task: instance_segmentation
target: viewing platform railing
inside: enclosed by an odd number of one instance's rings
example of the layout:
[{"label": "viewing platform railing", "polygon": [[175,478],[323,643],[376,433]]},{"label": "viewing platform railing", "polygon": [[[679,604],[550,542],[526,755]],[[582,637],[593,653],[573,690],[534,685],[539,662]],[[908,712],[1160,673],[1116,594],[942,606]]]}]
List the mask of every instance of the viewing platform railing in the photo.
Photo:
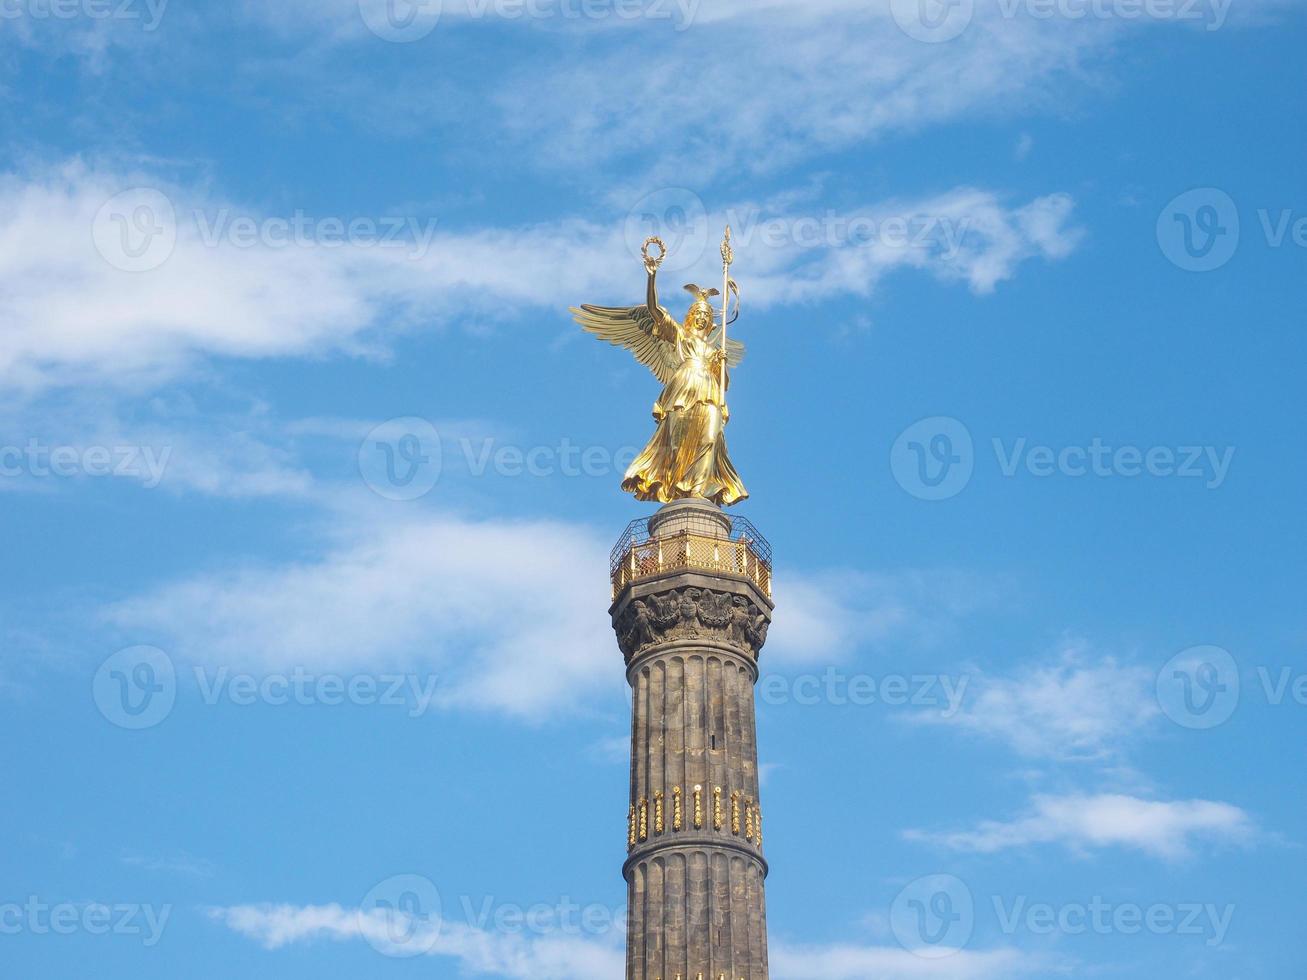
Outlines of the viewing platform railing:
[{"label": "viewing platform railing", "polygon": [[731,516],[729,533],[713,534],[714,528],[675,531],[654,537],[650,534],[648,517],[632,521],[609,556],[613,599],[628,585],[672,571],[697,570],[737,575],[750,579],[769,599],[772,591],[771,545],[747,519]]}]

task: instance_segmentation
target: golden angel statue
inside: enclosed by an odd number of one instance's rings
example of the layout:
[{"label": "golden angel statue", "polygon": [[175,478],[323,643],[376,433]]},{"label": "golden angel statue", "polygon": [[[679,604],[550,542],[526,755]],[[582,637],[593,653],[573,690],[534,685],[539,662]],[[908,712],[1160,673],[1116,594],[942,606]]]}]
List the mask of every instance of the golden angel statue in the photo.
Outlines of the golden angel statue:
[{"label": "golden angel statue", "polygon": [[[736,297],[735,317],[739,312],[739,290],[728,275],[732,258],[729,228],[722,246],[724,290],[691,284],[684,286],[694,297],[683,322],[679,321],[657,302],[656,273],[667,250],[657,238],[647,240],[642,253],[648,277],[646,303],[628,308],[585,305],[570,310],[579,325],[601,339],[630,350],[665,387],[653,406],[656,429],[649,442],[627,470],[621,488],[641,500],[665,503],[684,498],[702,498],[724,506],[746,499],[748,494],[728,454],[724,431],[729,415],[724,396],[729,385],[728,367],[736,367],[744,355],[744,345],[725,336],[731,294]],[[724,295],[719,323],[712,299]],[[657,245],[661,254],[650,257],[649,245]]]}]

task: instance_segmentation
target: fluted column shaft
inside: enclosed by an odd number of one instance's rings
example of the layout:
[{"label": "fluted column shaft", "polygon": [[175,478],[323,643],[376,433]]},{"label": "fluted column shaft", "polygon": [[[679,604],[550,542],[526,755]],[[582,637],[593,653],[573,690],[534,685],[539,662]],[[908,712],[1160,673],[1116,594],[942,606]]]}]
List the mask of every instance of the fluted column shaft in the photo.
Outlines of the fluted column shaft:
[{"label": "fluted column shaft", "polygon": [[627,831],[628,857],[624,867],[629,899],[627,978],[631,980],[768,980],[768,964],[764,891],[763,824],[758,778],[754,688],[758,675],[757,659],[770,617],[771,601],[743,577],[683,571],[630,585],[614,602],[612,619],[627,660],[627,675],[632,691],[631,779]]}]

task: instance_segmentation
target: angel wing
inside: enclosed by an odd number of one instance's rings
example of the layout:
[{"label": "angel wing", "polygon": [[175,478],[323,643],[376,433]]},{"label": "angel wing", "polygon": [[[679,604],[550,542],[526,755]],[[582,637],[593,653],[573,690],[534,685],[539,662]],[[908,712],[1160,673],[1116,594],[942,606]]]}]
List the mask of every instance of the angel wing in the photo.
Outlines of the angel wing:
[{"label": "angel wing", "polygon": [[666,309],[658,306],[660,318],[656,319],[647,305],[619,308],[584,304],[569,309],[577,323],[589,333],[616,346],[624,347],[632,351],[638,361],[648,367],[661,383],[665,384],[670,381],[681,362],[675,346],[676,323]]}]

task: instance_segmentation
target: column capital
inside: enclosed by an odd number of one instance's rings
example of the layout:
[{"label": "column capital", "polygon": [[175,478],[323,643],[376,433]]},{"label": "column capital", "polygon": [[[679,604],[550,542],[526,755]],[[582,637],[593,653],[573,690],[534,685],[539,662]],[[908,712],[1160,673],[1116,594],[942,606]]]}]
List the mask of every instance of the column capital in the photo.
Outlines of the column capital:
[{"label": "column capital", "polygon": [[653,580],[646,580],[627,587],[610,609],[614,631],[627,664],[664,645],[697,641],[725,645],[736,650],[755,663],[766,640],[772,613],[772,602],[748,579],[690,572],[684,572]]}]

